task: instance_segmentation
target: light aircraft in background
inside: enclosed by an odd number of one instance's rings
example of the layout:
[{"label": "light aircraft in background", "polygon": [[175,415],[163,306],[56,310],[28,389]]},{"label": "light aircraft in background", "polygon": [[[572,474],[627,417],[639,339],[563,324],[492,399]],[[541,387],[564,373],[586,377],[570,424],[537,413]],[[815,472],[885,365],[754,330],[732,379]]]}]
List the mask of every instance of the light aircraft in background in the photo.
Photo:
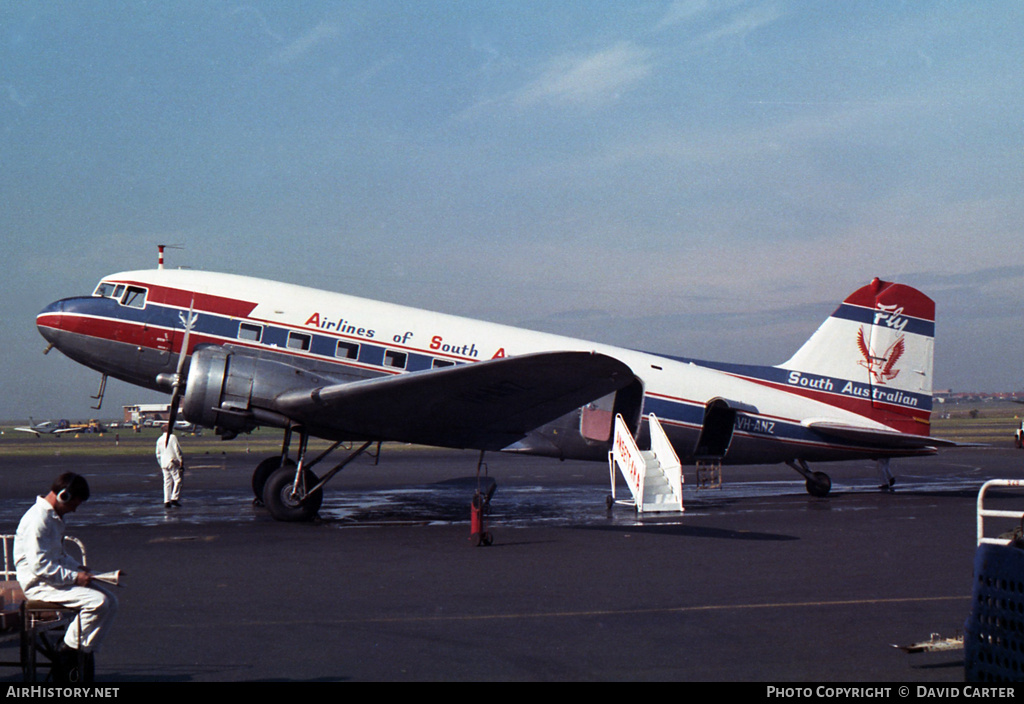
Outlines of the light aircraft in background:
[{"label": "light aircraft in background", "polygon": [[[180,419],[175,421],[173,430],[188,433],[196,433],[199,429],[196,425],[185,420]],[[156,419],[146,422],[153,427],[167,428],[169,424],[169,420]]]},{"label": "light aircraft in background", "polygon": [[71,429],[70,423],[67,419],[63,419],[56,421],[46,421],[36,424],[30,416],[30,422],[29,426],[14,427],[14,431],[26,432],[35,434],[38,439],[44,434],[61,434],[67,432]]},{"label": "light aircraft in background", "polygon": [[[710,457],[724,464],[787,464],[805,477],[809,493],[827,495],[832,480],[808,463],[852,459],[876,459],[885,485],[891,485],[888,458],[933,454],[944,441],[929,437],[935,303],[917,289],[876,279],[852,293],[789,360],[776,366],[725,364],[647,353],[277,282],[228,274],[158,268],[105,276],[91,295],[63,299],[46,307],[36,318],[41,335],[68,357],[102,373],[124,381],[171,393],[171,412],[229,438],[265,425],[284,429],[283,452],[260,463],[253,475],[253,490],[279,520],[307,520],[319,510],[324,483],[373,443],[389,441],[607,462],[617,416],[642,443],[654,413],[684,464]],[[363,443],[339,464],[319,477],[310,469],[343,442]],[[305,454],[310,436],[336,441],[329,451],[311,461]],[[287,459],[294,432],[298,437],[297,463]]]},{"label": "light aircraft in background", "polygon": [[37,438],[45,434],[60,435],[70,433],[101,433],[105,431],[104,426],[96,420],[91,420],[86,423],[73,423],[64,418],[58,421],[45,421],[37,425],[30,416],[30,425],[13,428],[17,431],[33,433]]}]

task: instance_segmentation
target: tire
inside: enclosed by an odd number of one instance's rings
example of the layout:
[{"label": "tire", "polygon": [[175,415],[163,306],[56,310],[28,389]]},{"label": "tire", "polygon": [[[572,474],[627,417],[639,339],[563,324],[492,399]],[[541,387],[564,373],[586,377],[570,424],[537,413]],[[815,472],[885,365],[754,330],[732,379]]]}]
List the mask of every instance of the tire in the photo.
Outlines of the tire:
[{"label": "tire", "polygon": [[256,467],[252,476],[252,488],[256,499],[258,503],[262,504],[265,485],[270,475],[281,466],[289,467],[294,471],[296,464],[292,459],[286,459],[284,465],[281,464],[281,455],[276,455],[267,458],[260,462]]},{"label": "tire", "polygon": [[[292,492],[296,472],[294,467],[281,467],[272,472],[265,485],[263,501],[274,519],[285,522],[298,522],[309,521],[315,518],[323,500],[323,491],[319,490],[305,496],[293,497]],[[311,487],[319,480],[311,470],[304,470],[305,486]]]},{"label": "tire", "polygon": [[806,485],[807,492],[813,496],[821,498],[828,496],[831,489],[831,481],[829,476],[822,472],[813,472],[812,478],[807,480]]}]

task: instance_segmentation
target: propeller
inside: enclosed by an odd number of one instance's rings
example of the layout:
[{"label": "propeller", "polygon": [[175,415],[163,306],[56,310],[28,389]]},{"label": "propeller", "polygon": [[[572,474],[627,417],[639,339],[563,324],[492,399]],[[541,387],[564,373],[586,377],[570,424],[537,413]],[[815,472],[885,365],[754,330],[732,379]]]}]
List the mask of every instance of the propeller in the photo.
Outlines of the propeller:
[{"label": "propeller", "polygon": [[195,320],[193,315],[194,303],[194,295],[191,301],[187,319],[185,321],[185,329],[172,386],[172,395],[169,416],[166,433],[168,437],[172,434],[175,424],[182,392],[185,385],[183,375],[184,366],[187,357],[190,334]]}]

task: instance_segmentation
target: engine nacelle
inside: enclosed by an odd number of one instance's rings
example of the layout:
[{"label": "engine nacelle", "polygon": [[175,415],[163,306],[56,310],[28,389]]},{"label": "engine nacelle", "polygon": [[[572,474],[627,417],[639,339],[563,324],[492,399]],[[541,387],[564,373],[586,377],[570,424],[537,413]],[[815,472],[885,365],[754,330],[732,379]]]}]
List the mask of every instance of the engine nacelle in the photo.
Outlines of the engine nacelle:
[{"label": "engine nacelle", "polygon": [[289,419],[275,411],[275,400],[282,392],[320,387],[332,381],[289,364],[244,350],[211,345],[197,347],[191,358],[181,409],[184,418],[190,422],[215,429],[217,434],[232,437],[239,433],[251,431],[260,425],[286,427]]}]

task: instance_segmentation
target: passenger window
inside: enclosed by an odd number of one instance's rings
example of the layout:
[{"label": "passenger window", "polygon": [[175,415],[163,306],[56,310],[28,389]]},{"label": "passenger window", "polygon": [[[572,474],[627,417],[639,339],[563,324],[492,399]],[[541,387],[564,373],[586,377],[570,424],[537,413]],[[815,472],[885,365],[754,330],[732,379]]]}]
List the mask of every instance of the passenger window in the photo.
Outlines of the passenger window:
[{"label": "passenger window", "polygon": [[384,358],[384,366],[402,369],[406,367],[408,356],[406,353],[393,350],[386,350]]},{"label": "passenger window", "polygon": [[455,362],[450,360],[438,359],[434,358],[432,364],[432,368],[440,368],[454,366]]},{"label": "passenger window", "polygon": [[295,332],[289,332],[287,342],[287,347],[291,349],[306,351],[310,350],[311,342],[311,336],[307,334]]},{"label": "passenger window", "polygon": [[346,359],[357,359],[360,347],[360,344],[338,340],[335,355],[336,357]]},{"label": "passenger window", "polygon": [[129,286],[121,301],[122,305],[129,307],[141,309],[145,307],[147,290],[143,288]]},{"label": "passenger window", "polygon": [[262,337],[263,327],[264,326],[248,323],[241,322],[239,326],[238,335],[238,339],[260,342]]}]

